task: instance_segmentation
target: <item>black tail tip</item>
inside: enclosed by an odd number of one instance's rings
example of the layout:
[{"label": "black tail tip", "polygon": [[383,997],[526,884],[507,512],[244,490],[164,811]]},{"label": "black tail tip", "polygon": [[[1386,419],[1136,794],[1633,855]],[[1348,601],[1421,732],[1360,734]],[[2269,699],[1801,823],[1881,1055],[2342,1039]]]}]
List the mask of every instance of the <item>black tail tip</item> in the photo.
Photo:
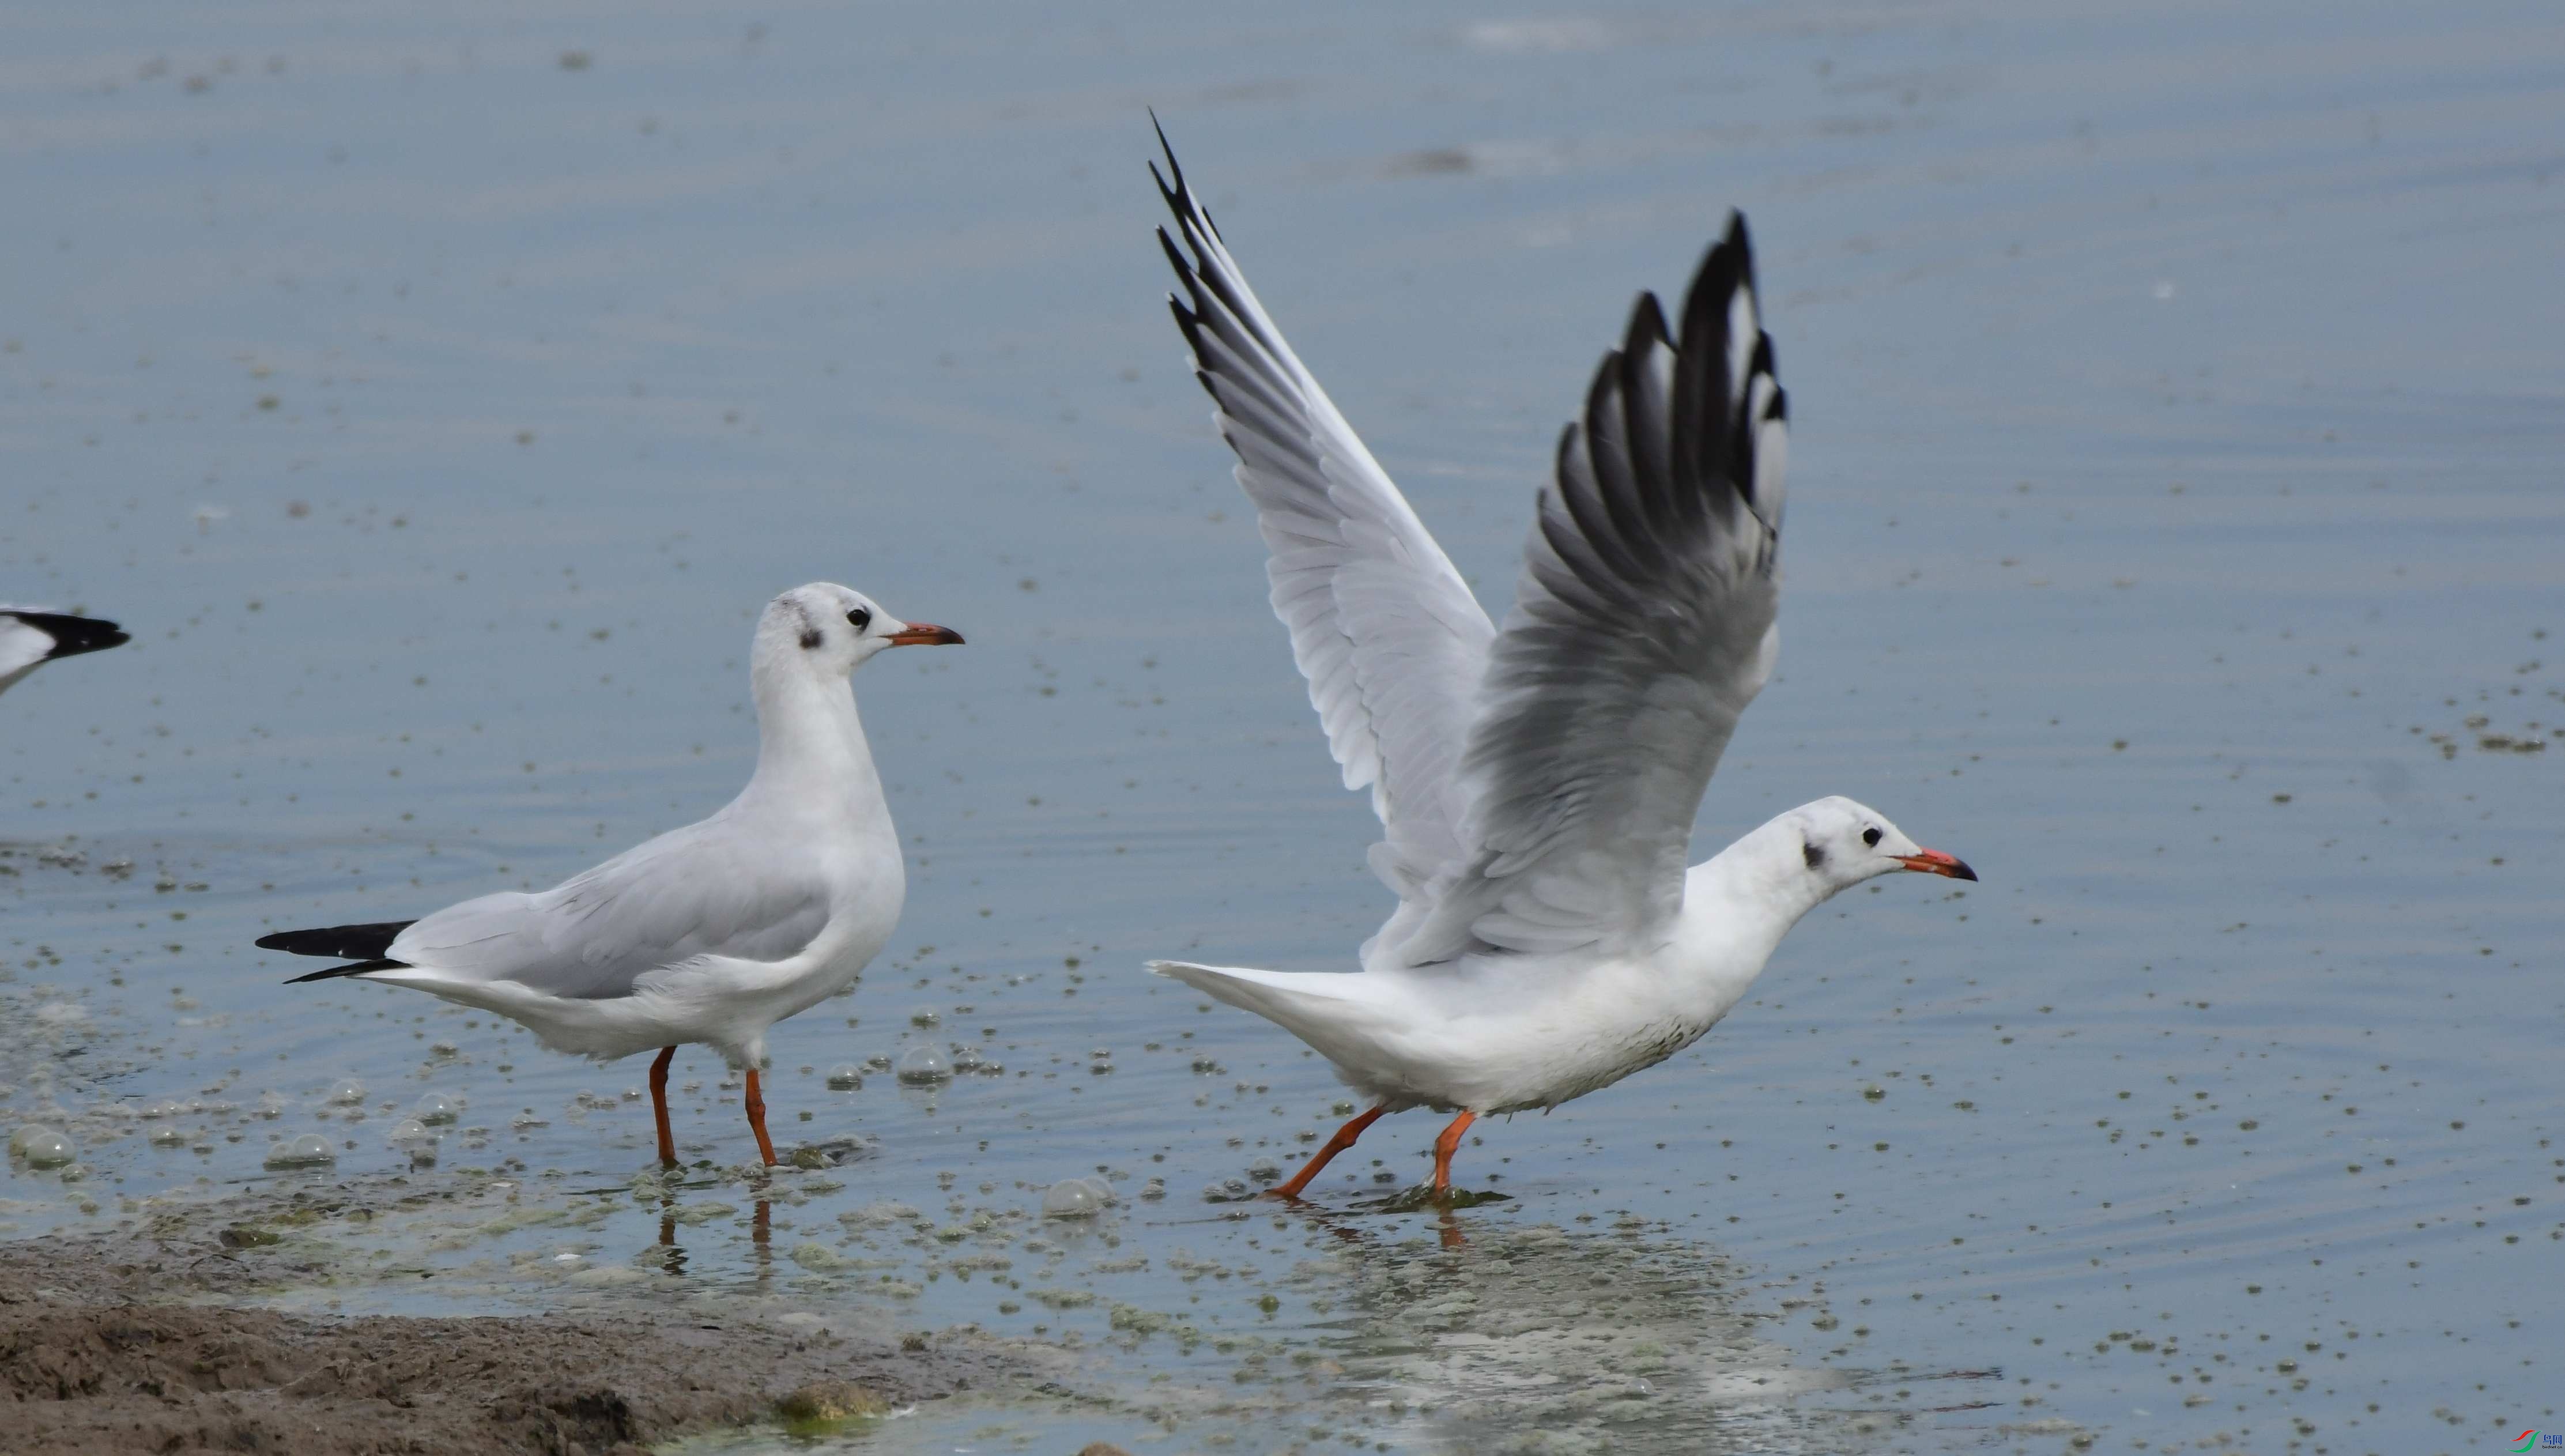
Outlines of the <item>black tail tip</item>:
[{"label": "black tail tip", "polygon": [[40,630],[53,638],[53,645],[46,653],[47,660],[111,648],[126,643],[131,638],[115,621],[67,614],[14,609],[4,613]]},{"label": "black tail tip", "polygon": [[258,948],[305,955],[353,960],[365,960],[384,956],[389,946],[413,921],[356,924],[278,931],[255,940]]}]

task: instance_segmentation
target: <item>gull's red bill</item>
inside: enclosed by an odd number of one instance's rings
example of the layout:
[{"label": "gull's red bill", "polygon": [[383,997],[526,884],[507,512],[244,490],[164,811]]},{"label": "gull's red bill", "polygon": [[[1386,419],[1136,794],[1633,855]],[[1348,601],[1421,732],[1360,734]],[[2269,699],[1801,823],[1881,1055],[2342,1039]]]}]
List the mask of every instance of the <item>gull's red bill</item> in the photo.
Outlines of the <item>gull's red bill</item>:
[{"label": "gull's red bill", "polygon": [[1927,849],[1911,856],[1898,856],[1899,860],[1908,870],[1938,874],[1963,880],[1976,881],[1979,877],[1966,862],[1950,854]]},{"label": "gull's red bill", "polygon": [[965,639],[959,632],[947,627],[931,623],[912,622],[899,631],[888,635],[887,640],[894,645],[950,645],[963,644]]}]

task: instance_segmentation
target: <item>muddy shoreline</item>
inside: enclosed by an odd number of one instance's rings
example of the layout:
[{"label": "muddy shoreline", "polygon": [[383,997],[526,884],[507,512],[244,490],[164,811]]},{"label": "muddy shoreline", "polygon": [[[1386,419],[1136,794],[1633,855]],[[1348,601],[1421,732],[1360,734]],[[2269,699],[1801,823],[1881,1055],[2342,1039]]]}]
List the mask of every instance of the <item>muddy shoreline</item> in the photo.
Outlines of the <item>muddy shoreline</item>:
[{"label": "muddy shoreline", "polygon": [[292,1452],[299,1456],[546,1452],[561,1456],[636,1453],[686,1433],[767,1422],[807,1429],[968,1391],[1015,1386],[1027,1364],[975,1332],[800,1330],[692,1311],[445,1317],[293,1313],[228,1304],[296,1282],[298,1257],[288,1248],[244,1244],[239,1231],[280,1212],[274,1200],[231,1200],[129,1230],[0,1243],[0,1392],[13,1402],[4,1446],[14,1453]]}]

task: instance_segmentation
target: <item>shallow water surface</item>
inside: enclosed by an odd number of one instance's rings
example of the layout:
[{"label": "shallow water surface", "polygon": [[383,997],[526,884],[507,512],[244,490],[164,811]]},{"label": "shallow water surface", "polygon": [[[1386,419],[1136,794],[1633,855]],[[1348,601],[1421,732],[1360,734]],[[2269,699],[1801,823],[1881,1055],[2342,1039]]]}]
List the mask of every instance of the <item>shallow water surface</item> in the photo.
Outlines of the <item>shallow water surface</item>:
[{"label": "shallow water surface", "polygon": [[[2556,237],[2565,216],[2565,37],[2544,7],[2041,8],[1968,1],[1662,11],[884,9],[39,7],[18,18],[0,100],[23,245],[0,283],[0,596],[118,617],[131,646],[47,668],[0,702],[0,1121],[68,1130],[79,1169],[0,1171],[0,1236],[109,1224],[234,1190],[407,1179],[413,1200],[275,1228],[315,1270],[277,1303],[357,1311],[711,1304],[811,1326],[971,1326],[1052,1362],[1055,1379],[846,1433],[859,1450],[1854,1450],[2467,1451],[2559,1419],[2565,1116],[2554,1076],[2565,615]],[[1502,605],[1552,439],[1637,288],[1678,289],[1729,205],[1749,211],[1794,422],[1783,660],[1711,789],[1702,853],[1793,803],[1843,792],[1979,867],[1982,883],[1878,882],[1809,917],[1735,1017],[1669,1065],[1553,1113],[1482,1122],[1459,1164],[1473,1207],[1416,1209],[1433,1119],[1384,1120],[1297,1211],[1222,1199],[1289,1168],[1352,1107],[1288,1037],[1138,971],[1149,956],[1338,968],[1387,908],[1263,594],[1262,549],[1164,314],[1144,107],[1153,103],[1278,319],[1491,605]],[[855,991],[777,1029],[770,1116],[815,1166],[755,1175],[734,1079],[700,1051],[678,1061],[682,1178],[652,1176],[642,1064],[574,1065],[490,1018],[374,986],[279,984],[306,967],[249,947],[266,929],[411,915],[496,886],[540,886],[722,802],[752,762],[744,641],[769,595],[819,577],[968,633],[968,648],[885,657],[857,685],[913,865],[901,936]],[[929,1088],[866,1065],[922,1044],[981,1065]],[[1043,1219],[1044,1189],[1092,1174],[1116,1196],[1094,1220]],[[426,1145],[389,1136],[430,1091],[464,1102]],[[271,1145],[311,1132],[332,1163],[272,1170]]]}]

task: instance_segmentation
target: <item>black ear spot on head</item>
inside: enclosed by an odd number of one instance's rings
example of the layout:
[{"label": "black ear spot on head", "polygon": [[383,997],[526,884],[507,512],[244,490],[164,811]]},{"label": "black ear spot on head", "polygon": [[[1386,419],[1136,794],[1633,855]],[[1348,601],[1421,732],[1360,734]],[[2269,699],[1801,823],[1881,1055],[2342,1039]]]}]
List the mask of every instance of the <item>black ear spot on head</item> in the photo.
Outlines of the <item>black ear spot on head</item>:
[{"label": "black ear spot on head", "polygon": [[1826,859],[1825,850],[1813,843],[1803,841],[1803,859],[1807,868],[1816,869],[1822,866]]},{"label": "black ear spot on head", "polygon": [[799,637],[800,645],[805,649],[816,649],[824,639],[822,633],[815,627],[806,627]]}]

